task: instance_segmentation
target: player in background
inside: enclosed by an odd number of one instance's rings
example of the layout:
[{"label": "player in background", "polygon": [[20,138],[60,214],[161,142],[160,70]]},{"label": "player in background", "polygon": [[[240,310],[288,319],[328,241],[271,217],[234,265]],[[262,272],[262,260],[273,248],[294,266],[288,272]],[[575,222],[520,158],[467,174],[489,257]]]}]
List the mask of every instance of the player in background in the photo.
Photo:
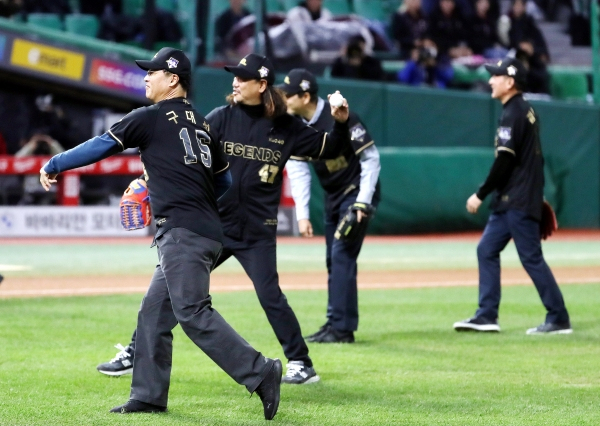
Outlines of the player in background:
[{"label": "player in background", "polygon": [[[233,75],[232,92],[227,98],[228,104],[212,111],[206,118],[211,134],[222,144],[231,168],[233,182],[230,190],[219,200],[218,207],[224,234],[224,246],[216,266],[233,256],[239,261],[252,281],[260,303],[263,308],[288,361],[286,374],[281,381],[288,384],[308,384],[320,380],[315,370],[298,321],[279,285],[276,257],[276,241],[277,215],[281,194],[283,168],[290,156],[318,158],[336,158],[349,142],[348,118],[349,110],[345,99],[342,106],[329,108],[335,124],[327,129],[332,133],[320,132],[287,113],[286,102],[282,93],[273,86],[275,79],[274,67],[267,57],[250,53],[236,65],[224,68]],[[135,363],[132,350],[137,340],[134,332],[131,343],[120,351],[114,359],[97,367],[99,372],[111,375],[127,374],[130,368],[127,364]]]},{"label": "player in background", "polygon": [[[380,170],[379,153],[372,139],[356,114],[350,112],[349,129],[351,142],[336,159],[321,161],[310,161],[325,192],[325,215],[326,261],[328,273],[328,292],[327,321],[317,332],[307,337],[308,342],[331,343],[352,343],[358,326],[357,261],[365,235],[363,231],[354,241],[345,241],[333,237],[339,222],[348,208],[357,202],[376,207],[381,199],[378,179]],[[286,93],[288,112],[301,118],[304,122],[320,131],[329,131],[334,124],[332,117],[326,113],[330,107],[329,103],[318,96],[318,84],[314,75],[304,69],[294,69],[289,72],[280,88]],[[313,237],[313,230],[309,215],[309,209],[311,178],[308,162],[297,160],[309,158],[293,157],[287,164],[287,170],[291,183],[300,233],[305,237]],[[362,220],[363,211],[357,210],[358,219]]]},{"label": "player in background", "polygon": [[238,383],[244,385],[250,393],[257,392],[263,402],[265,418],[269,420],[277,413],[282,366],[280,360],[265,358],[237,334],[212,306],[209,290],[210,274],[222,250],[223,235],[217,208],[217,197],[221,197],[231,185],[229,166],[218,140],[214,139],[203,116],[194,110],[186,99],[191,77],[191,63],[181,50],[163,48],[150,60],[137,60],[137,65],[146,71],[146,96],[154,105],[133,110],[107,132],[52,158],[40,170],[40,181],[47,191],[59,173],[93,163],[129,148],[139,148],[152,209],[157,229],[153,245],[157,246],[159,262],[139,311],[136,333],[137,341],[130,398],[124,405],[113,408],[112,413],[164,412],[167,408],[172,358],[172,330],[178,323],[193,342]]},{"label": "player in background", "polygon": [[572,332],[569,316],[561,292],[551,271],[544,259],[542,251],[540,225],[543,210],[544,162],[539,135],[539,120],[533,108],[523,99],[522,92],[526,82],[527,71],[518,59],[506,57],[496,65],[485,65],[491,76],[489,82],[492,89],[492,97],[499,100],[504,107],[495,139],[496,158],[486,180],[475,194],[471,195],[467,201],[466,208],[472,214],[476,213],[487,195],[493,192],[492,211],[477,249],[479,269],[479,308],[474,317],[455,323],[453,327],[458,331],[499,332],[498,315],[501,296],[500,263],[500,253],[513,238],[521,262],[534,284],[547,311],[545,322],[539,326],[527,330],[526,334],[568,334]]}]

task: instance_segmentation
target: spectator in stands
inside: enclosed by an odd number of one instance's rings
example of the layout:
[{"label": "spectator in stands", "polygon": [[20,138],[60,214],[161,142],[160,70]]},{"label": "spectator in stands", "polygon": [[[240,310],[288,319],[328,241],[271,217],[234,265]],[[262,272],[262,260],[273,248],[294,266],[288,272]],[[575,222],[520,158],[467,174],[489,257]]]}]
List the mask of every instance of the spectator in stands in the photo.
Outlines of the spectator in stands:
[{"label": "spectator in stands", "polygon": [[[58,142],[48,135],[42,133],[34,132],[29,139],[19,151],[15,153],[15,157],[21,157],[38,155],[51,156],[61,153],[65,150]],[[50,205],[55,203],[56,199],[56,189],[46,192],[39,184],[39,177],[36,175],[26,175],[23,180],[23,196],[18,205]]]},{"label": "spectator in stands", "polygon": [[421,7],[421,0],[405,0],[404,2],[393,15],[391,25],[393,37],[399,49],[401,59],[406,59],[410,58],[412,50],[421,46],[428,29],[428,23]]},{"label": "spectator in stands", "polygon": [[521,42],[526,41],[530,42],[533,46],[535,54],[538,55],[540,60],[547,64],[550,60],[548,48],[543,35],[532,16],[526,15],[526,5],[524,0],[512,0],[512,5],[508,14],[501,17],[498,26],[498,34],[500,39],[506,47],[511,48],[518,49]]},{"label": "spectator in stands", "polygon": [[476,0],[475,5],[475,14],[469,22],[468,33],[468,43],[474,54],[485,56],[487,58],[504,58],[507,52],[505,48],[502,48],[497,33],[497,17],[494,17],[490,8],[490,0]]},{"label": "spectator in stands", "polygon": [[83,1],[79,2],[79,9],[80,13],[85,14],[91,14],[100,17],[106,13],[113,13],[118,15],[122,13],[122,0],[95,0],[93,1]]},{"label": "spectator in stands", "polygon": [[0,17],[9,17],[17,13],[22,10],[22,0],[0,0]]},{"label": "spectator in stands", "polygon": [[438,8],[434,11],[430,18],[429,25],[429,31],[432,38],[438,47],[440,57],[446,56],[452,58],[457,58],[472,55],[472,51],[467,44],[467,26],[460,10],[457,8],[454,0],[439,0]]},{"label": "spectator in stands", "polygon": [[49,13],[63,15],[71,13],[71,7],[68,0],[23,0],[23,11],[28,14],[29,13]]},{"label": "spectator in stands", "polygon": [[333,15],[328,9],[322,7],[322,0],[308,0],[300,2],[296,7],[289,10],[287,14],[287,19],[293,22],[302,22],[307,23],[317,21],[330,20]]},{"label": "spectator in stands", "polygon": [[[80,9],[81,13],[93,14],[99,17],[100,21],[100,28],[98,34],[98,38],[116,42],[134,42],[142,44],[145,38],[145,29],[144,16],[129,16],[122,13],[122,0],[95,0],[94,2],[88,1],[82,1]],[[181,28],[174,14],[170,12],[157,7],[155,11],[156,32],[154,41],[165,42],[180,43],[183,35]]]},{"label": "spectator in stands", "polygon": [[141,18],[133,16],[127,16],[122,13],[122,0],[97,0],[95,1],[84,1],[80,3],[80,9],[81,13],[96,15],[100,21],[100,26],[97,37],[101,39],[116,42],[136,41],[141,44],[144,30]]},{"label": "spectator in stands", "polygon": [[224,40],[231,29],[243,18],[251,14],[251,13],[245,6],[246,0],[229,0],[230,7],[218,16],[215,23],[215,47],[217,52],[225,53]]},{"label": "spectator in stands", "polygon": [[361,35],[350,38],[345,50],[345,54],[336,59],[332,66],[331,73],[332,77],[348,78],[379,81],[384,79],[384,72],[380,60],[365,53],[365,47],[366,43],[364,38]]},{"label": "spectator in stands", "polygon": [[528,71],[527,74],[526,91],[530,93],[538,93],[549,94],[549,90],[550,76],[548,72],[546,63],[538,52],[536,52],[532,40],[524,40],[520,42],[516,55],[517,59],[521,60]]},{"label": "spectator in stands", "polygon": [[438,61],[438,51],[435,42],[429,38],[424,38],[421,46],[412,50],[411,59],[407,62],[405,67],[397,73],[397,79],[402,83],[415,86],[427,86],[439,88],[447,88],[451,82],[454,75],[454,71],[449,61],[443,58]]},{"label": "spectator in stands", "polygon": [[40,95],[35,98],[35,108],[32,110],[30,118],[30,128],[37,134],[45,134],[53,139],[61,141],[61,143],[69,148],[74,147],[78,141],[73,141],[70,135],[71,120],[66,115],[61,107],[55,104],[52,93],[45,95]]}]

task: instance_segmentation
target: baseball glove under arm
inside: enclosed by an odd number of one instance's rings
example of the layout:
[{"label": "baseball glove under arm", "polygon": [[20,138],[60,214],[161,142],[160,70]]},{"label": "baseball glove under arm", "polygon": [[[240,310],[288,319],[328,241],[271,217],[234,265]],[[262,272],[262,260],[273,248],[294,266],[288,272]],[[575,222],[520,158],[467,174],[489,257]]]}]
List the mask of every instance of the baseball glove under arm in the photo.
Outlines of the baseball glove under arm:
[{"label": "baseball glove under arm", "polygon": [[146,181],[142,179],[136,179],[131,182],[121,198],[120,207],[120,217],[123,228],[129,231],[143,228],[151,223],[151,214],[150,201]]},{"label": "baseball glove under arm", "polygon": [[[334,235],[334,238],[346,242],[352,242],[365,233],[370,219],[373,215],[374,209],[370,204],[356,202],[349,206],[345,214],[339,222]],[[358,222],[357,211],[361,211],[365,214],[362,218],[360,222]]]},{"label": "baseball glove under arm", "polygon": [[545,200],[542,207],[542,215],[540,223],[540,234],[542,239],[545,240],[552,235],[552,233],[558,229],[558,225],[555,213],[553,209],[550,204]]}]

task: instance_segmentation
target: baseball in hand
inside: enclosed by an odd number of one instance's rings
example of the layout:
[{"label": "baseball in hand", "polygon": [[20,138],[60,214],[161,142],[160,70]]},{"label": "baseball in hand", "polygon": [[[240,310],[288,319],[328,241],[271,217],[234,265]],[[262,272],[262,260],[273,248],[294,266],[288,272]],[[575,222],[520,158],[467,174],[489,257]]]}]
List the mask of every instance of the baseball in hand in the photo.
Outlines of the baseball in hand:
[{"label": "baseball in hand", "polygon": [[329,104],[335,107],[340,107],[343,105],[344,97],[339,93],[333,93],[329,98]]}]

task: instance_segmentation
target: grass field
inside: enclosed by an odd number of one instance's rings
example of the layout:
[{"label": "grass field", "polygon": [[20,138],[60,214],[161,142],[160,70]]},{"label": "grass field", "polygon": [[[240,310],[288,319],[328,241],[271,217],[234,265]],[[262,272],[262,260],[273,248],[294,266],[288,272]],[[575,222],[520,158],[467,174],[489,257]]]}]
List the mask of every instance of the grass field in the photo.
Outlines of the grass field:
[{"label": "grass field", "polygon": [[[493,335],[461,334],[452,331],[452,322],[470,316],[476,307],[477,287],[421,288],[360,291],[361,322],[355,345],[309,345],[321,382],[312,385],[282,388],[282,403],[273,423],[294,425],[600,425],[600,374],[598,304],[600,276],[597,283],[562,286],[575,331],[571,336],[525,336],[525,329],[542,323],[545,312],[532,285],[504,287],[500,321],[503,333]],[[119,416],[107,411],[127,400],[131,376],[115,380],[96,373],[94,366],[115,356],[114,343],[126,343],[134,326],[141,295],[116,296],[0,299],[0,425],[243,425],[264,424],[260,399],[234,383],[176,328],[169,408],[168,414]],[[26,270],[1,272],[9,279],[21,276],[87,276],[132,273],[149,275],[157,255],[142,243],[114,245],[69,244],[57,245],[0,245],[0,264],[28,266]],[[395,242],[367,244],[361,257],[360,270],[402,271],[408,269],[474,269],[476,241],[439,241],[431,243]],[[268,356],[284,357],[253,291],[213,294],[214,306],[251,344]],[[550,266],[586,267],[600,264],[600,243],[592,241],[556,241],[543,245]],[[319,244],[282,244],[278,253],[281,271],[319,270],[323,268],[323,247]],[[315,331],[323,321],[327,293],[320,291],[286,291],[305,332]],[[513,247],[508,249],[502,264],[507,267],[519,266]],[[218,274],[239,274],[239,266],[230,262]]]},{"label": "grass field", "polygon": [[[42,276],[149,275],[157,261],[156,250],[149,248],[151,240],[124,242],[119,244],[75,243],[63,243],[59,240],[41,245],[29,244],[19,244],[3,245],[0,238],[0,272],[10,277]],[[360,271],[391,271],[417,269],[472,269],[477,267],[475,252],[477,239],[467,241],[452,241],[444,240],[397,242],[393,240],[386,242],[366,243],[359,259]],[[600,240],[579,241],[562,240],[544,242],[545,258],[551,266],[600,266]],[[325,270],[325,246],[319,240],[314,244],[295,244],[286,242],[278,245],[278,265],[280,272],[301,272]],[[521,267],[512,241],[502,254],[502,267]],[[219,267],[214,273],[240,273],[244,271],[234,258]],[[15,271],[9,268],[6,272],[2,272],[2,265],[23,267]]]}]

